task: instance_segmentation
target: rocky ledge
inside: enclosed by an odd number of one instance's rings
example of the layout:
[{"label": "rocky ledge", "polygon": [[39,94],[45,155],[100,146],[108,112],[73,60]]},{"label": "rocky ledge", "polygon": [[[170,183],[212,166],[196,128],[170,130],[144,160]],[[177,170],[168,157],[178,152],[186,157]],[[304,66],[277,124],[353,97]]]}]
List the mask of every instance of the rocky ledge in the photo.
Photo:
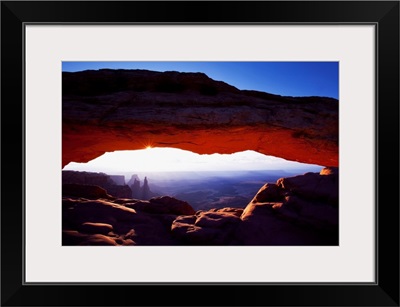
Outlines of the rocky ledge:
[{"label": "rocky ledge", "polygon": [[274,184],[266,183],[245,208],[217,208],[206,211],[195,211],[188,203],[168,196],[156,197],[147,201],[125,198],[113,198],[103,189],[93,186],[81,186],[80,196],[70,194],[68,189],[64,190],[62,206],[63,228],[63,245],[263,245],[338,245],[339,222],[338,209],[338,168],[325,168],[319,173],[307,173],[303,175],[280,179]]}]

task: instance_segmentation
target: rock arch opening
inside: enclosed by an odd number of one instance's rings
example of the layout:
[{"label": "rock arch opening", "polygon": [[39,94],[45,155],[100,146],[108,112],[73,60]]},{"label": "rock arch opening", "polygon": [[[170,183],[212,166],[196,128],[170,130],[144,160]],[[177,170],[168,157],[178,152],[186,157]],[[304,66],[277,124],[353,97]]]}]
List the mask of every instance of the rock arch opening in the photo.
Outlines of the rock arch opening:
[{"label": "rock arch opening", "polygon": [[280,178],[299,175],[309,172],[319,173],[323,167],[318,165],[300,163],[262,154],[249,150],[227,154],[198,154],[190,151],[167,147],[153,147],[147,145],[143,150],[108,152],[86,163],[70,163],[63,168],[63,183],[74,184],[81,183],[99,185],[107,191],[112,196],[122,198],[132,198],[146,200],[159,196],[169,196],[189,202],[195,210],[228,207],[243,207],[247,205],[262,186],[266,183],[274,183]]}]

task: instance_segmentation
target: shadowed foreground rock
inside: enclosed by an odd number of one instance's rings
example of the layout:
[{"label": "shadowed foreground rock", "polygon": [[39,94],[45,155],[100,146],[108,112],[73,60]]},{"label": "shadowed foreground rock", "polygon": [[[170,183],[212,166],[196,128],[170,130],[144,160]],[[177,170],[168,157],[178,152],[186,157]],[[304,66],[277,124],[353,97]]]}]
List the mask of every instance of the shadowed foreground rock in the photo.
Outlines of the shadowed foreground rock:
[{"label": "shadowed foreground rock", "polygon": [[[148,201],[133,199],[110,199],[106,198],[90,199],[79,197],[64,197],[62,206],[63,228],[63,245],[211,245],[338,245],[338,170],[334,168],[325,168],[319,173],[309,173],[299,176],[279,179],[276,184],[266,183],[245,208],[235,208],[229,207],[195,212],[189,203],[167,196],[153,198]],[[82,192],[86,191],[77,189],[77,193]]]},{"label": "shadowed foreground rock", "polygon": [[[64,198],[62,203],[63,227],[63,245],[169,245],[173,245],[177,243],[170,234],[170,230],[172,219],[168,220],[164,215],[149,214],[137,211],[126,206],[102,199],[94,200]],[[97,237],[92,233],[97,231]]]},{"label": "shadowed foreground rock", "polygon": [[338,172],[325,168],[319,173],[309,173],[299,176],[279,179],[276,184],[267,184],[263,186],[241,215],[242,222],[237,229],[236,236],[239,244],[252,245],[338,245],[338,225],[339,221],[338,206]]},{"label": "shadowed foreground rock", "polygon": [[174,236],[186,244],[191,245],[230,245],[232,242],[232,236],[240,220],[238,216],[231,212],[215,211],[217,212],[201,212],[193,216],[180,216],[173,222],[171,230]]},{"label": "shadowed foreground rock", "polygon": [[125,206],[148,213],[167,214],[184,215],[188,215],[195,214],[194,210],[187,202],[176,199],[172,197],[166,196],[159,197],[153,198],[148,201],[139,201],[135,203],[125,203]]}]

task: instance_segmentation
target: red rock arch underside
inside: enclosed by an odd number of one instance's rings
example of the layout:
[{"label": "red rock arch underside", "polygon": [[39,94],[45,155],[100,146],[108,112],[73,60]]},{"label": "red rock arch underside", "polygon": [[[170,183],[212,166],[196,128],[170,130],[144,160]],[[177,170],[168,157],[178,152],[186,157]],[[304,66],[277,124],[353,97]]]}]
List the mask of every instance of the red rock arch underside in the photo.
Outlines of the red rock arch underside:
[{"label": "red rock arch underside", "polygon": [[153,147],[174,147],[202,154],[223,153],[232,153],[247,150],[253,150],[265,154],[283,158],[289,160],[325,166],[338,166],[337,147],[329,142],[311,140],[304,138],[299,139],[293,138],[291,130],[249,127],[232,128],[226,127],[210,129],[199,129],[191,131],[171,127],[148,131],[147,127],[134,126],[126,127],[126,130],[132,130],[138,132],[121,131],[122,129],[108,129],[103,127],[89,126],[63,127],[63,167],[70,162],[87,162],[107,152],[119,150],[130,150],[143,149],[149,145]]},{"label": "red rock arch underside", "polygon": [[[87,162],[107,152],[119,150],[129,150],[142,149],[149,145],[153,147],[174,147],[202,154],[221,153],[231,153],[246,150],[253,150],[261,153],[299,162],[329,166],[338,166],[338,101],[330,98],[316,97],[293,98],[252,91],[242,91],[222,82],[214,81],[203,74],[193,73],[159,73],[144,71],[119,71],[102,70],[76,73],[63,73],[63,87],[62,162],[63,167],[70,162]],[[112,88],[103,88],[100,81],[112,80],[119,77],[124,87]]]}]

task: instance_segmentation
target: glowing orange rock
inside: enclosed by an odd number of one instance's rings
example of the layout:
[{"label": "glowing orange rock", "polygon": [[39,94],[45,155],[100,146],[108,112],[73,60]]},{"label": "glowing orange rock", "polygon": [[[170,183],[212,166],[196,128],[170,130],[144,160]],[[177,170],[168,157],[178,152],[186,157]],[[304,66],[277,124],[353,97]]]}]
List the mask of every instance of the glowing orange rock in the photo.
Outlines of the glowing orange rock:
[{"label": "glowing orange rock", "polygon": [[[128,70],[124,71],[101,70],[97,71],[63,74],[62,167],[71,162],[87,162],[107,152],[119,150],[128,150],[143,149],[147,147],[174,147],[202,154],[229,153],[251,150],[289,160],[326,166],[338,166],[338,101],[330,98],[318,97],[293,98],[252,91],[241,91],[225,83],[212,80],[203,74],[170,72],[158,73],[147,71]],[[100,85],[118,77],[122,85],[106,87]]]}]

